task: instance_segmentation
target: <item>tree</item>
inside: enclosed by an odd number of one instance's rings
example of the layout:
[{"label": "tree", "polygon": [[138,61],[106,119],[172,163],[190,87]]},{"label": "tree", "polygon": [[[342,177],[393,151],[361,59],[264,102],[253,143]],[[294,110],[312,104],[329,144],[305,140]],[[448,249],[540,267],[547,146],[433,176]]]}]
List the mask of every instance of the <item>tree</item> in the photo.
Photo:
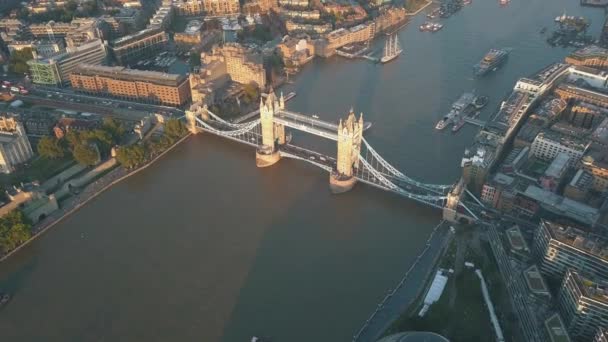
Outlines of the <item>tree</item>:
[{"label": "tree", "polygon": [[32,48],[24,48],[24,49],[13,51],[9,59],[9,71],[16,73],[27,73],[29,70],[29,66],[26,61],[33,59]]},{"label": "tree", "polygon": [[174,141],[182,137],[187,133],[187,129],[181,121],[177,119],[170,119],[166,121],[164,128],[164,134],[172,141]]},{"label": "tree", "polygon": [[92,144],[82,143],[75,146],[73,151],[73,155],[75,160],[82,165],[89,166],[95,165],[99,161],[99,157],[97,149],[92,146]]},{"label": "tree", "polygon": [[256,101],[258,99],[259,95],[259,90],[256,84],[254,83],[248,83],[243,86],[244,96],[245,101],[248,102]]},{"label": "tree", "polygon": [[146,162],[146,152],[143,146],[139,145],[135,145],[129,146],[120,147],[117,151],[116,159],[126,168],[132,168],[141,165]]},{"label": "tree", "polygon": [[73,150],[76,146],[81,144],[83,140],[81,137],[80,133],[76,130],[69,130],[65,135],[65,137],[69,144]]},{"label": "tree", "polygon": [[31,237],[31,226],[21,211],[17,210],[13,210],[0,219],[0,249],[4,254],[14,249],[26,241]]},{"label": "tree", "polygon": [[65,152],[59,140],[53,137],[49,136],[45,136],[38,142],[37,149],[39,154],[43,157],[51,159],[55,159],[64,157]]},{"label": "tree", "polygon": [[123,125],[121,123],[110,117],[104,117],[103,121],[102,128],[103,129],[111,135],[114,144],[118,143],[119,140],[123,137],[125,133],[125,129]]}]

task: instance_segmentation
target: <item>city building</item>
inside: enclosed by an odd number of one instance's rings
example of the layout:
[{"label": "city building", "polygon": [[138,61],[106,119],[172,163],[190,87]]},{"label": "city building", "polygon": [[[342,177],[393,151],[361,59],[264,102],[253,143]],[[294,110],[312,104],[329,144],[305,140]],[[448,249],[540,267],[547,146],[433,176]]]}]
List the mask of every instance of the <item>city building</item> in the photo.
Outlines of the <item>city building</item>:
[{"label": "city building", "polygon": [[604,108],[608,108],[608,94],[598,91],[580,87],[574,85],[569,83],[562,83],[557,86],[554,92],[559,97],[566,101],[574,100],[578,100]]},{"label": "city building", "polygon": [[[551,298],[551,294],[547,285],[540,271],[536,265],[532,265],[524,271],[524,278],[528,287],[531,292],[540,298],[548,299]],[[523,237],[520,238],[525,242]]]},{"label": "city building", "polygon": [[319,34],[323,34],[331,31],[333,26],[329,23],[308,23],[296,22],[292,20],[286,20],[285,25],[286,29],[290,35],[296,33],[304,33]]},{"label": "city building", "polygon": [[32,76],[32,81],[37,84],[60,86],[69,83],[71,72],[80,64],[102,64],[106,62],[106,47],[100,39],[96,39],[75,48],[68,47],[65,52],[54,55],[48,58],[37,59],[33,59],[27,62],[30,67],[30,71]]},{"label": "city building", "polygon": [[586,144],[583,140],[572,137],[570,137],[560,133],[550,131],[546,131],[538,134],[531,145],[531,154],[540,159],[548,161],[553,160],[558,154],[563,153],[570,157],[569,162],[570,165],[574,165],[580,160],[584,153],[586,148]]},{"label": "city building", "polygon": [[210,54],[202,53],[202,64],[210,64],[215,61],[219,61],[225,64],[227,73],[234,82],[244,84],[255,83],[262,88],[266,86],[266,71],[263,64],[263,55],[254,49],[247,48],[237,43],[226,43],[222,47],[214,46]]},{"label": "city building", "polygon": [[608,188],[608,151],[606,147],[598,144],[591,144],[588,149],[585,155],[581,160],[582,169],[591,174],[593,178],[593,190],[600,192],[605,192]]},{"label": "city building", "polygon": [[573,339],[583,341],[591,341],[597,333],[599,328],[608,326],[608,279],[595,276],[588,276],[575,269],[569,268],[566,273],[561,286],[558,299],[559,308],[566,328],[569,334]]},{"label": "city building", "polygon": [[158,52],[163,50],[168,40],[167,34],[160,27],[150,27],[136,33],[113,40],[110,44],[110,49],[117,62],[122,65],[127,65],[152,56]]},{"label": "city building", "polygon": [[184,75],[129,69],[122,67],[111,67],[95,65],[81,64],[72,73],[70,78],[72,88],[78,91],[99,95],[104,95],[172,106],[181,106],[190,100],[190,88],[188,77]]},{"label": "city building", "polygon": [[539,258],[540,266],[543,273],[556,279],[561,279],[569,268],[575,269],[585,273],[604,278],[608,275],[608,242],[605,238],[583,231],[579,229],[543,220],[535,233],[534,240],[534,248],[536,253]]},{"label": "city building", "polygon": [[174,3],[174,7],[176,10],[177,15],[184,16],[195,16],[202,15],[204,12],[203,0],[190,0],[185,2],[178,2]]},{"label": "city building", "polygon": [[238,14],[240,11],[240,5],[239,0],[202,0],[205,13],[209,15],[217,15]]},{"label": "city building", "polygon": [[569,336],[562,320],[559,314],[555,313],[546,320],[545,319],[544,325],[547,332],[547,336],[549,337],[550,342],[570,342],[571,340]]},{"label": "city building", "polygon": [[357,43],[368,42],[375,36],[375,26],[372,22],[366,24],[361,24],[348,29],[342,28],[331,32],[325,35],[324,39],[319,40],[316,47],[316,54],[323,57],[329,57],[335,54],[337,49],[346,45]]},{"label": "city building", "polygon": [[606,88],[608,84],[608,74],[604,71],[597,69],[589,67],[581,66],[574,66],[569,68],[568,79],[570,82],[575,83],[584,84],[593,88],[602,89]]},{"label": "city building", "polygon": [[314,43],[309,37],[304,35],[299,38],[288,36],[284,37],[280,44],[277,45],[277,49],[286,66],[291,66],[296,67],[304,64],[312,60],[315,55],[315,47]]},{"label": "city building", "polygon": [[278,8],[278,4],[277,0],[250,0],[246,1],[242,8],[242,13],[249,14],[247,15],[254,14],[267,14],[270,10]]},{"label": "city building", "polygon": [[494,152],[482,146],[478,146],[474,151],[469,150],[465,151],[465,154],[461,161],[461,166],[463,170],[463,178],[469,190],[478,195],[481,191],[486,179],[495,160],[495,156]]},{"label": "city building", "polygon": [[10,117],[0,117],[0,172],[9,174],[14,171],[18,165],[23,163],[30,159],[33,155],[32,149],[24,128],[21,123]]},{"label": "city building", "polygon": [[585,203],[588,199],[593,188],[594,179],[592,174],[589,173],[582,169],[579,169],[569,183],[565,186],[564,191],[564,197],[566,197],[579,202]]},{"label": "city building", "polygon": [[608,328],[604,327],[599,327],[594,337],[593,342],[608,342]]},{"label": "city building", "polygon": [[573,65],[600,68],[604,68],[608,67],[608,49],[602,48],[596,45],[590,45],[578,50],[577,50],[565,58],[565,62]]},{"label": "city building", "polygon": [[567,171],[570,164],[569,161],[571,157],[567,153],[559,152],[556,156],[551,163],[539,180],[541,187],[545,189],[550,191],[555,192],[564,179]]},{"label": "city building", "polygon": [[574,220],[585,225],[594,226],[598,221],[600,214],[598,209],[562,196],[534,185],[529,185],[523,193],[523,195],[539,204],[541,208],[547,212]]},{"label": "city building", "polygon": [[95,129],[99,124],[99,120],[93,120],[77,119],[64,117],[58,120],[53,129],[54,134],[57,139],[62,139],[68,132],[72,130],[77,131],[83,131]]}]

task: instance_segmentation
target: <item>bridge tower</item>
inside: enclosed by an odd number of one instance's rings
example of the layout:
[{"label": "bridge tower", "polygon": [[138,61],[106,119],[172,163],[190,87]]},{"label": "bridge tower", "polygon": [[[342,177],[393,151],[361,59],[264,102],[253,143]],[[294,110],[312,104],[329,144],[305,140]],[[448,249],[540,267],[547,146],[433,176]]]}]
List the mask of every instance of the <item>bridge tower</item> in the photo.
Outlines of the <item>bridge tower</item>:
[{"label": "bridge tower", "polygon": [[260,122],[262,134],[262,145],[256,150],[256,165],[259,167],[267,167],[272,165],[280,160],[280,154],[278,148],[279,145],[283,145],[286,141],[285,134],[285,126],[274,123],[274,114],[284,109],[284,99],[282,94],[280,98],[276,97],[272,89],[266,98],[266,102],[262,97],[260,100]]},{"label": "bridge tower", "polygon": [[473,223],[476,219],[467,214],[464,210],[459,210],[459,206],[462,198],[465,194],[466,186],[463,178],[461,178],[451,191],[447,195],[446,203],[443,209],[443,219],[449,222],[456,223]]},{"label": "bridge tower", "polygon": [[207,104],[201,105],[201,103],[194,103],[185,112],[186,119],[187,123],[187,127],[190,133],[194,134],[201,133],[197,126],[196,122],[196,118],[199,117],[204,120],[207,120],[209,116],[207,112]]},{"label": "bridge tower", "polygon": [[336,168],[330,173],[330,188],[333,193],[342,193],[350,190],[356,184],[355,172],[360,166],[359,158],[363,129],[363,114],[357,119],[352,109],[351,109],[346,120],[339,122],[338,129]]}]

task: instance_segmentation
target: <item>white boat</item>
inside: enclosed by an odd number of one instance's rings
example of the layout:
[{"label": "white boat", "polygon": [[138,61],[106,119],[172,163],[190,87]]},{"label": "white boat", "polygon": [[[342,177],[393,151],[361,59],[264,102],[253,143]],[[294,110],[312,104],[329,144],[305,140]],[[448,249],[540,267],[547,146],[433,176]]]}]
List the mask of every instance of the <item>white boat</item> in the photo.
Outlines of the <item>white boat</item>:
[{"label": "white boat", "polygon": [[384,53],[381,59],[380,60],[381,63],[387,63],[391,61],[400,55],[403,51],[400,47],[397,39],[397,35],[395,34],[388,38],[385,44]]}]

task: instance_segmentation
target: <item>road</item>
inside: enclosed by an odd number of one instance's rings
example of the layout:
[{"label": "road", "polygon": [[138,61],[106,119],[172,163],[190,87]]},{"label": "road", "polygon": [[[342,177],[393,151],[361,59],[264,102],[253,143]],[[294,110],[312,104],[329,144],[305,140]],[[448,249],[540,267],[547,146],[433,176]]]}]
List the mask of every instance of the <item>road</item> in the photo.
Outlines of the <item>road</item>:
[{"label": "road", "polygon": [[44,105],[70,107],[76,109],[81,109],[87,111],[105,113],[110,113],[133,120],[137,120],[152,113],[158,113],[170,116],[184,116],[184,111],[178,108],[160,105],[135,102],[128,100],[94,96],[75,92],[69,89],[48,87],[38,85],[34,85],[30,90],[30,94],[26,96],[18,96],[21,100],[42,104]]}]

